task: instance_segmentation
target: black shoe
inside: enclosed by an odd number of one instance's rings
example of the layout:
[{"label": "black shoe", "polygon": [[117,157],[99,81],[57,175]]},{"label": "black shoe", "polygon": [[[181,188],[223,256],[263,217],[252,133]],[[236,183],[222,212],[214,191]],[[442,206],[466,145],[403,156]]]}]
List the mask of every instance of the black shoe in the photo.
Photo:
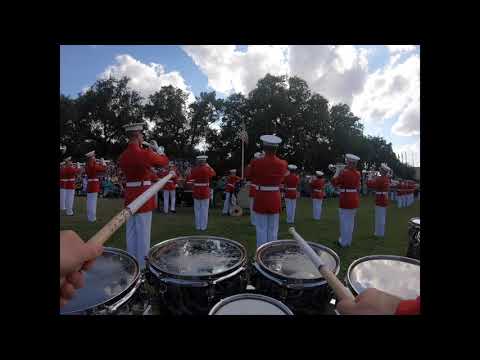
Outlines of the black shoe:
[{"label": "black shoe", "polygon": [[171,213],[176,214],[176,210],[170,210]]}]

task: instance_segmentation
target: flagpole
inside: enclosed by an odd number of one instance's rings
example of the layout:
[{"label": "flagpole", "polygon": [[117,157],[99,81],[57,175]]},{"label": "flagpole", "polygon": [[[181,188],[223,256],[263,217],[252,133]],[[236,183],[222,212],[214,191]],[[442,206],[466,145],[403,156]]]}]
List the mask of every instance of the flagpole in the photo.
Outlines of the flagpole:
[{"label": "flagpole", "polygon": [[243,180],[244,176],[244,141],[243,139],[241,140],[242,144],[242,156],[241,173],[241,177]]}]

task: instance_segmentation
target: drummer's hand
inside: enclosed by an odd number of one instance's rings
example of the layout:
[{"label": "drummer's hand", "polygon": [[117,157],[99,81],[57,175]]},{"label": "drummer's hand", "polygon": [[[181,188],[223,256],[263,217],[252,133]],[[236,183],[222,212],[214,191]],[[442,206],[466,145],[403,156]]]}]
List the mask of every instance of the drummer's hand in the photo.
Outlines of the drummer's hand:
[{"label": "drummer's hand", "polygon": [[345,299],[339,302],[336,307],[339,312],[343,315],[394,315],[398,306],[402,299],[398,297],[373,288],[369,288],[356,297],[353,301]]},{"label": "drummer's hand", "polygon": [[85,243],[75,232],[69,230],[60,232],[60,307],[73,297],[75,290],[84,286],[84,282],[83,273],[79,270],[88,270],[93,264],[94,259],[102,254],[103,250],[103,246]]}]

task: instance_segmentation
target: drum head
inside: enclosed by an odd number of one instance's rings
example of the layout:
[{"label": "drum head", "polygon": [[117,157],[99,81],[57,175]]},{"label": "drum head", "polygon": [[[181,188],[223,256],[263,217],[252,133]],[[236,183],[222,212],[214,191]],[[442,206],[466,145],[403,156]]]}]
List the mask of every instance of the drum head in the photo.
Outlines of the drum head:
[{"label": "drum head", "polygon": [[265,296],[257,294],[238,294],[224,299],[215,305],[210,312],[209,315],[294,315],[287,306],[275,299]]},{"label": "drum head", "polygon": [[413,218],[409,220],[410,224],[417,227],[420,227],[420,218]]},{"label": "drum head", "polygon": [[[257,249],[256,260],[264,269],[272,273],[276,276],[297,281],[316,281],[323,280],[322,276],[307,256],[302,251],[295,240],[280,240],[273,241],[263,245]],[[340,260],[337,254],[332,250],[326,247],[316,243],[308,242],[314,251],[318,254],[329,270],[337,275],[340,267]]]},{"label": "drum head", "polygon": [[85,286],[77,290],[73,298],[65,306],[60,309],[60,314],[67,314],[71,313],[82,312],[107,303],[114,299],[119,298],[137,281],[140,275],[140,271],[137,261],[125,251],[118,249],[105,247],[102,255],[95,260],[92,268],[88,271],[84,272]]},{"label": "drum head", "polygon": [[382,255],[375,256],[368,256],[357,260],[351,264],[347,272],[347,280],[350,287],[358,294],[369,288],[374,288],[405,299],[413,299],[420,296],[420,261],[406,257]]},{"label": "drum head", "polygon": [[150,251],[148,256],[149,264],[157,270],[170,275],[185,278],[192,278],[196,279],[216,277],[222,274],[233,270],[237,268],[246,261],[246,250],[239,242],[224,238],[212,236],[188,236],[167,240],[154,246]]}]

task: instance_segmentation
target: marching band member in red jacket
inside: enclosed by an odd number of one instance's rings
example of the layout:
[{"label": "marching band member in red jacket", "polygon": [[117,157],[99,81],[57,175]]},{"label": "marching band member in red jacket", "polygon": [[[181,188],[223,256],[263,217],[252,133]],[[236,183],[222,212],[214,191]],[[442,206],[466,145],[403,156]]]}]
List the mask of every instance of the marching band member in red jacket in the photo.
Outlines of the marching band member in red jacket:
[{"label": "marching band member in red jacket", "polygon": [[64,162],[60,163],[60,210],[66,210],[65,195],[65,179],[64,174],[65,158]]},{"label": "marching band member in red jacket", "polygon": [[65,197],[66,215],[70,216],[74,216],[73,210],[75,191],[75,187],[76,177],[78,173],[79,175],[80,169],[72,166],[71,157],[67,157],[69,158],[65,159],[66,165],[63,170],[65,193]]},{"label": "marching band member in red jacket", "polygon": [[351,245],[355,219],[356,210],[359,206],[359,192],[361,175],[356,169],[356,164],[360,158],[358,156],[351,154],[346,154],[346,166],[341,172],[338,167],[331,183],[336,187],[338,187],[340,192],[340,207],[339,211],[340,221],[340,237],[338,242],[341,247],[346,247]]},{"label": "marching band member in red jacket", "polygon": [[287,218],[286,220],[287,224],[293,224],[294,222],[296,206],[296,200],[298,196],[297,188],[300,181],[299,177],[296,173],[297,166],[292,164],[288,165],[289,174],[285,177],[284,182],[285,195],[286,213]]},{"label": "marching band member in red jacket", "polygon": [[249,186],[249,196],[250,216],[251,224],[255,226],[255,213],[253,209],[254,203],[255,194],[257,186],[252,180],[251,173],[251,164],[258,159],[264,156],[263,155],[263,154],[257,151],[254,155],[254,159],[252,159],[250,163],[247,167],[245,173],[246,178],[247,182],[247,186]]},{"label": "marching band member in red jacket", "polygon": [[163,189],[164,203],[164,213],[168,215],[169,208],[169,204],[171,213],[176,213],[175,206],[176,196],[176,192],[177,180],[179,176],[178,172],[175,168],[174,162],[170,162],[168,170],[167,171],[167,175],[171,171],[175,172],[175,176],[170,179],[167,183]]},{"label": "marching band member in red jacket", "polygon": [[[119,158],[119,165],[126,178],[125,201],[125,206],[127,206],[151,186],[151,168],[156,167],[165,166],[168,162],[168,158],[163,154],[159,154],[160,150],[156,142],[152,140],[150,149],[143,149],[139,146],[143,143],[143,123],[134,123],[136,124],[124,125],[129,142],[127,147],[122,153]],[[155,207],[153,195],[136,213],[127,220],[126,227],[126,233],[127,251],[136,258],[142,270],[145,266],[145,258],[150,247],[152,211]]]},{"label": "marching band member in red jacket", "polygon": [[277,240],[279,220],[279,214],[281,211],[281,206],[280,185],[287,174],[287,162],[279,158],[275,155],[277,149],[282,140],[278,137],[274,135],[264,135],[259,138],[263,143],[265,154],[263,158],[258,159],[251,164],[251,174],[252,180],[257,186],[253,209],[255,212],[256,236],[257,248],[265,243]]},{"label": "marching band member in red jacket", "polygon": [[313,218],[316,220],[320,220],[321,216],[323,199],[325,196],[324,190],[325,182],[324,177],[323,179],[324,173],[321,171],[315,171],[316,176],[310,181],[311,189],[311,194],[313,206]]},{"label": "marching band member in red jacket", "polygon": [[97,172],[104,172],[106,169],[106,165],[105,161],[101,158],[101,164],[97,164],[95,156],[95,151],[92,151],[84,155],[89,159],[86,162],[85,171],[87,175],[88,180],[87,191],[87,217],[89,222],[96,222],[96,212],[98,192],[100,191],[100,184],[99,180],[97,176]]},{"label": "marching band member in red jacket", "polygon": [[386,211],[388,204],[388,196],[389,190],[390,180],[388,176],[390,169],[385,163],[381,163],[380,170],[381,176],[377,176],[377,177],[368,181],[367,184],[369,188],[373,188],[376,192],[375,207],[375,228],[374,235],[380,237],[384,237],[385,230],[386,216]]},{"label": "marching band member in red jacket", "polygon": [[193,168],[189,177],[193,182],[193,191],[194,205],[195,223],[196,229],[203,231],[207,229],[210,194],[210,182],[212,177],[216,176],[216,172],[210,166],[206,161],[209,156],[201,155],[196,157],[198,165]]},{"label": "marching band member in red jacket", "polygon": [[230,169],[230,176],[228,176],[227,181],[225,188],[225,196],[224,205],[222,213],[222,215],[229,215],[230,207],[231,203],[235,204],[236,202],[235,196],[234,193],[235,187],[237,182],[241,180],[241,178],[237,176],[236,175],[236,169],[232,169],[231,171]]}]

